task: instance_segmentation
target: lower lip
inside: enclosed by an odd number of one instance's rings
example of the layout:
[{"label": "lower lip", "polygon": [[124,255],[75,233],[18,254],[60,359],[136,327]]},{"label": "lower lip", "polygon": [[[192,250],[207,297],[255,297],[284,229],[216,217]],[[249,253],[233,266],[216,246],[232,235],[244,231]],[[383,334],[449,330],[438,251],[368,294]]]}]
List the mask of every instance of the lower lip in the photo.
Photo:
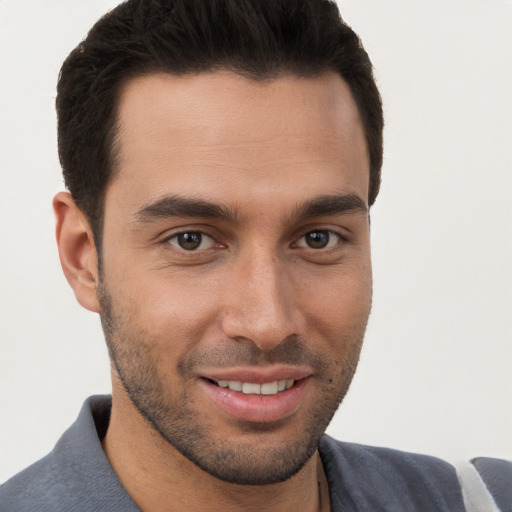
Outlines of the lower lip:
[{"label": "lower lip", "polygon": [[200,381],[203,387],[213,401],[223,410],[231,416],[241,420],[252,422],[274,422],[285,418],[293,414],[301,405],[306,389],[306,384],[309,379],[305,378],[296,382],[292,388],[273,395],[255,395],[247,394],[220,387],[208,380],[204,379]]}]

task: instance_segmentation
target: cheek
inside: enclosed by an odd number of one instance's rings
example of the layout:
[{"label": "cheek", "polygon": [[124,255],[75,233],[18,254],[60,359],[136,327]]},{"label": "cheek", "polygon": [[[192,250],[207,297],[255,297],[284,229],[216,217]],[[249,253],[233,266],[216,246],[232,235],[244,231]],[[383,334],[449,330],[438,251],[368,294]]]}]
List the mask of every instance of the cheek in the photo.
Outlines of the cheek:
[{"label": "cheek", "polygon": [[306,322],[310,328],[317,330],[331,345],[334,341],[338,345],[340,340],[345,340],[343,344],[360,341],[364,333],[370,312],[372,295],[372,285],[371,270],[369,265],[361,265],[358,271],[342,270],[336,274],[330,275],[326,280],[316,280],[316,285],[308,288],[307,292],[303,295],[304,304],[303,309],[307,317]]},{"label": "cheek", "polygon": [[180,344],[194,343],[204,335],[205,327],[209,325],[213,327],[215,316],[215,301],[207,284],[188,279],[184,276],[168,275],[164,272],[146,272],[143,278],[137,279],[124,279],[119,282],[117,288],[118,297],[122,297],[123,308],[128,315],[129,321],[138,325],[152,334],[155,339],[162,340],[163,344],[170,343],[176,350]]}]

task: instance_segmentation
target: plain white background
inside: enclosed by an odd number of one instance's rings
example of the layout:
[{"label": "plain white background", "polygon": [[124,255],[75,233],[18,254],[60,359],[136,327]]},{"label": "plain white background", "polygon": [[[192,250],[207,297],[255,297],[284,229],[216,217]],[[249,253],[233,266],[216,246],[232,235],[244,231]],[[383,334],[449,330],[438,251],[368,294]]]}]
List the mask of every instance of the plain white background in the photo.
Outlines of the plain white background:
[{"label": "plain white background", "polygon": [[[512,99],[512,2],[508,0],[339,0],[343,16],[361,36],[374,64],[386,112],[385,157],[382,192],[372,212],[372,238],[374,261],[374,305],[360,367],[348,396],[328,430],[333,436],[347,440],[433,454],[455,461],[478,455],[512,457],[512,245],[511,241]],[[98,318],[78,306],[61,272],[53,235],[52,195],[62,188],[56,146],[54,102],[56,79],[61,62],[101,14],[116,4],[116,0],[0,0],[0,482],[48,452],[77,414],[83,400],[90,394],[110,392],[108,359]]]}]

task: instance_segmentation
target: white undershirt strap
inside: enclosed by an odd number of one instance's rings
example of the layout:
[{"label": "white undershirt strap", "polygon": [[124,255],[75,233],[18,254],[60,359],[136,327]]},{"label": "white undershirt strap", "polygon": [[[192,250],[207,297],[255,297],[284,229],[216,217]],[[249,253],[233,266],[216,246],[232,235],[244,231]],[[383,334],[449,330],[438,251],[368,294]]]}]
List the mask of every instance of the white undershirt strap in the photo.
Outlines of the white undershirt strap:
[{"label": "white undershirt strap", "polygon": [[457,465],[457,474],[461,487],[465,506],[467,512],[501,512],[475,467],[469,462],[465,462]]}]

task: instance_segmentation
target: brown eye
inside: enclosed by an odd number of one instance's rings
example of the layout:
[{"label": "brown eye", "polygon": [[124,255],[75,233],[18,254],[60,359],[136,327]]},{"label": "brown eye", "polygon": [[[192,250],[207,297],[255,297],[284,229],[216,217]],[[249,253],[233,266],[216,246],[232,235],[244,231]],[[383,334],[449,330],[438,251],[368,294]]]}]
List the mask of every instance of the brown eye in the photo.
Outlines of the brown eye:
[{"label": "brown eye", "polygon": [[203,233],[199,232],[182,232],[184,233],[179,233],[170,238],[169,242],[173,245],[187,251],[194,251],[200,249],[207,249],[212,247],[215,241],[209,236]]},{"label": "brown eye", "polygon": [[313,249],[323,249],[331,247],[339,241],[340,237],[339,235],[329,230],[316,230],[307,233],[301,237],[297,243],[297,247]]},{"label": "brown eye", "polygon": [[312,232],[305,235],[305,240],[308,246],[315,249],[320,249],[325,247],[328,245],[330,236],[328,232],[324,231],[315,231],[317,232]]}]

